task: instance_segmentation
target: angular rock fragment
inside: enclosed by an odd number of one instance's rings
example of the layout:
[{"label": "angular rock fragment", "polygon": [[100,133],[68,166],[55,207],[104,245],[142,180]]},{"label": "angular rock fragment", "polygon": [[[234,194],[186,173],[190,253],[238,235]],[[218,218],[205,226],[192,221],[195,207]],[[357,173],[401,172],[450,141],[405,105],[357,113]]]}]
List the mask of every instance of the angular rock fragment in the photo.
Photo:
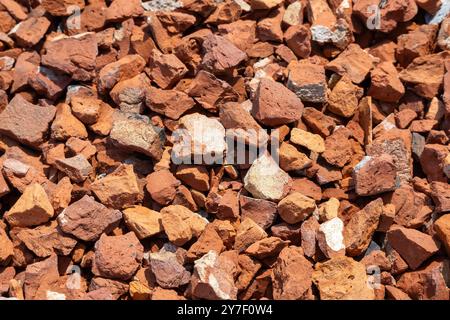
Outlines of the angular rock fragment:
[{"label": "angular rock fragment", "polygon": [[147,94],[151,87],[150,84],[150,80],[144,73],[140,73],[134,77],[129,79],[124,80],[117,83],[109,93],[113,101],[120,107],[121,111],[128,112],[142,113],[144,109],[145,101]]},{"label": "angular rock fragment", "polygon": [[146,63],[142,57],[138,55],[129,55],[115,62],[108,64],[102,68],[99,72],[99,79],[98,83],[100,91],[104,91],[112,89],[117,83],[124,80],[129,79],[137,75],[142,72]]},{"label": "angular rock fragment", "polygon": [[348,131],[342,128],[336,128],[332,134],[325,139],[325,151],[321,155],[328,163],[334,166],[339,167],[344,167],[351,159],[353,152],[351,144],[349,137]]},{"label": "angular rock fragment", "polygon": [[39,257],[44,258],[50,256],[55,252],[59,255],[66,256],[71,253],[77,243],[76,239],[64,234],[58,227],[57,221],[53,221],[48,224],[40,226],[34,229],[23,229],[17,233],[17,238],[24,243],[27,248]]},{"label": "angular rock fragment", "polygon": [[330,62],[325,66],[326,69],[337,73],[342,76],[345,74],[349,76],[349,77],[353,83],[358,84],[362,82],[373,67],[374,58],[369,54],[365,51],[360,48],[357,44],[350,44],[337,58]]},{"label": "angular rock fragment", "polygon": [[361,211],[351,216],[351,217],[345,227],[344,235],[346,251],[349,256],[357,256],[364,252],[369,246],[373,234],[377,229],[380,217],[383,210],[383,201],[379,198],[367,204]]},{"label": "angular rock fragment", "polygon": [[283,142],[280,147],[279,152],[280,166],[283,170],[288,171],[292,171],[301,170],[311,166],[313,161],[304,154],[300,152],[293,146],[287,143]]},{"label": "angular rock fragment", "polygon": [[65,74],[43,66],[39,66],[35,72],[28,77],[28,83],[37,93],[46,97],[47,99],[54,100],[60,97],[64,90],[70,82],[71,78]]},{"label": "angular rock fragment", "polygon": [[161,216],[159,212],[152,210],[142,206],[133,206],[123,210],[123,214],[124,220],[129,229],[133,231],[139,239],[144,239],[155,235],[163,231],[162,224]]},{"label": "angular rock fragment", "polygon": [[30,147],[37,148],[40,144],[44,142],[44,137],[48,130],[51,122],[55,116],[56,109],[52,106],[43,107],[32,104],[27,101],[20,95],[16,95],[9,103],[6,107],[0,114],[0,133],[4,134]]},{"label": "angular rock fragment", "polygon": [[80,154],[70,158],[60,159],[56,160],[55,164],[57,168],[68,176],[72,181],[77,182],[82,182],[87,179],[89,175],[93,174],[93,169],[91,165],[87,159],[82,155]]},{"label": "angular rock fragment", "polygon": [[252,244],[267,237],[267,233],[260,227],[250,218],[246,218],[246,219],[242,221],[236,231],[236,239],[234,245],[234,249],[240,252],[245,250]]},{"label": "angular rock fragment", "polygon": [[132,165],[121,165],[112,173],[100,179],[95,180],[91,185],[91,190],[100,201],[100,202],[108,207],[118,209],[128,206],[140,201],[142,199],[142,195]]},{"label": "angular rock fragment", "polygon": [[[335,8],[336,16],[326,1],[322,0],[318,0],[308,3],[307,10],[309,19],[312,24],[311,29],[312,39],[320,44],[332,43],[337,47],[343,49],[354,39],[351,32],[351,27],[349,24],[348,19],[346,19],[344,11],[348,11],[348,5],[340,3],[339,8]],[[333,7],[337,6],[336,2]]]},{"label": "angular rock fragment", "polygon": [[253,103],[252,114],[256,120],[267,126],[275,126],[290,123],[301,118],[303,109],[303,105],[300,99],[292,92],[280,83],[265,78],[260,81]]},{"label": "angular rock fragment", "polygon": [[447,184],[444,182],[433,181],[431,184],[431,188],[432,192],[431,196],[436,206],[435,209],[438,212],[449,212],[450,210],[450,191]]},{"label": "angular rock fragment", "polygon": [[126,280],[131,278],[137,270],[143,257],[143,247],[133,232],[126,233],[128,234],[117,236],[112,236],[102,235],[95,245],[95,254],[93,262],[92,272],[96,275],[108,278],[122,280]]},{"label": "angular rock fragment", "polygon": [[45,44],[46,53],[42,57],[42,64],[68,74],[75,80],[86,81],[93,79],[95,75],[96,58],[98,53],[96,37],[94,33],[87,33],[70,37],[55,37]]},{"label": "angular rock fragment", "polygon": [[178,178],[186,184],[198,191],[207,192],[210,188],[209,180],[209,176],[208,172],[206,168],[202,166],[188,165],[182,165],[177,168],[176,177]]},{"label": "angular rock fragment", "polygon": [[290,194],[286,197],[281,200],[278,204],[278,211],[282,219],[288,223],[293,224],[300,222],[307,219],[317,208],[314,199],[305,196],[297,192],[295,192]]},{"label": "angular rock fragment", "polygon": [[233,261],[222,255],[218,255],[215,251],[210,251],[201,258],[195,261],[193,275],[191,279],[192,295],[198,298],[212,300],[228,300],[237,298],[237,289],[235,285],[232,270],[235,267]]},{"label": "angular rock fragment", "polygon": [[72,114],[70,106],[66,104],[59,104],[56,108],[56,113],[55,118],[51,126],[51,136],[56,140],[60,140],[64,141],[72,137],[85,139],[89,136],[86,129],[82,122],[81,122]]},{"label": "angular rock fragment", "polygon": [[405,92],[405,88],[399,78],[397,71],[392,63],[386,62],[382,62],[375,67],[371,72],[371,86],[369,89],[368,94],[377,99],[388,102],[396,102],[402,97]]},{"label": "angular rock fragment", "polygon": [[348,75],[344,74],[338,82],[334,86],[328,99],[328,109],[332,112],[340,116],[347,117],[351,117],[356,111],[358,107],[358,103],[363,94],[363,90],[358,86],[353,84],[351,80]]},{"label": "angular rock fragment", "polygon": [[162,54],[154,50],[146,71],[152,81],[153,81],[162,89],[169,89],[174,85],[186,74],[188,70],[184,64],[173,54]]},{"label": "angular rock fragment", "polygon": [[166,207],[161,210],[162,225],[170,241],[176,245],[182,246],[193,237],[198,237],[204,229],[208,223],[206,219],[184,207],[179,205],[172,205]]},{"label": "angular rock fragment", "polygon": [[408,264],[411,269],[415,270],[427,259],[439,250],[439,248],[432,237],[417,230],[405,228],[400,226],[395,225],[390,228],[387,234],[389,243],[402,257]]},{"label": "angular rock fragment", "polygon": [[248,111],[244,109],[242,105],[237,103],[229,102],[220,107],[220,120],[226,131],[227,138],[232,138],[237,140],[237,143],[243,143],[251,145],[260,146],[266,143],[269,138],[266,132],[256,121]]},{"label": "angular rock fragment", "polygon": [[264,18],[260,20],[257,24],[256,30],[258,38],[262,41],[282,42],[283,38],[283,32],[281,28],[282,19],[284,15],[284,7],[279,7],[270,11],[268,15]]},{"label": "angular rock fragment", "polygon": [[[303,25],[297,24],[289,27],[284,34],[284,37],[287,45],[294,53],[298,57],[302,58],[306,58],[310,55],[311,51],[311,35],[309,29]],[[293,5],[301,3],[299,2],[294,2]],[[286,17],[286,11],[284,15]]]},{"label": "angular rock fragment", "polygon": [[44,260],[31,264],[26,267],[23,283],[24,287],[25,299],[30,300],[40,300],[44,299],[47,300],[47,294],[55,289],[57,283],[59,278],[58,265],[58,257],[56,254],[52,254],[51,256]]},{"label": "angular rock fragment", "polygon": [[109,137],[115,145],[125,150],[127,150],[142,153],[157,161],[161,159],[162,155],[162,143],[160,134],[160,130],[150,123],[149,122],[148,117],[130,114],[128,115],[117,115],[117,118],[113,122]]},{"label": "angular rock fragment", "polygon": [[375,297],[373,288],[369,287],[367,281],[366,269],[363,264],[348,257],[335,257],[323,263],[316,264],[315,269],[312,275],[312,279],[318,288],[320,293],[320,298],[324,300],[350,300],[354,299],[363,300],[374,300]]},{"label": "angular rock fragment", "polygon": [[406,34],[400,35],[397,40],[398,44],[396,52],[396,57],[398,61],[403,67],[407,67],[416,57],[428,55],[432,52],[434,45],[437,29],[437,25],[430,24],[428,25],[422,25]]},{"label": "angular rock fragment", "polygon": [[10,210],[7,211],[4,216],[5,220],[13,227],[29,227],[42,224],[50,220],[54,214],[54,210],[43,188],[38,184],[31,184],[30,186],[26,187],[22,195]]},{"label": "angular rock fragment", "polygon": [[68,16],[72,14],[75,10],[75,6],[81,9],[85,8],[85,2],[81,0],[64,0],[60,1],[52,0],[43,0],[42,5],[45,9],[49,13],[54,16]]},{"label": "angular rock fragment", "polygon": [[218,163],[222,163],[224,154],[226,150],[225,134],[225,130],[221,123],[216,119],[212,119],[197,113],[183,116],[179,121],[180,126],[179,130],[175,136],[175,141],[172,153],[172,162],[176,164],[190,164],[192,156],[195,164],[200,164],[204,162],[208,164]]},{"label": "angular rock fragment", "polygon": [[195,106],[195,101],[191,98],[185,93],[177,90],[162,90],[151,86],[146,94],[145,103],[151,110],[164,115],[172,119],[176,120],[180,118],[184,113],[190,109]]},{"label": "angular rock fragment", "polygon": [[277,205],[273,202],[261,199],[256,199],[244,196],[240,196],[240,203],[241,215],[242,219],[249,218],[258,224],[264,230],[271,226],[275,220],[277,215]]},{"label": "angular rock fragment", "polygon": [[354,168],[354,176],[355,190],[358,195],[366,196],[371,195],[376,195],[384,192],[393,190],[399,185],[399,181],[397,179],[397,171],[392,156],[385,154],[380,155],[382,156],[376,157],[365,156]]},{"label": "angular rock fragment", "polygon": [[256,258],[261,259],[272,257],[278,255],[282,251],[284,247],[288,246],[289,242],[276,237],[269,237],[256,242],[248,247],[245,251],[245,253]]},{"label": "angular rock fragment", "polygon": [[133,17],[137,17],[143,14],[144,10],[141,5],[141,2],[137,0],[131,0],[127,1],[121,0],[113,0],[111,4],[106,11],[106,21],[118,21]]},{"label": "angular rock fragment", "polygon": [[5,267],[7,268],[0,267],[0,293],[3,294],[7,293],[9,290],[11,281],[14,281],[14,278],[16,273],[14,267]]},{"label": "angular rock fragment", "polygon": [[[318,245],[323,254],[328,258],[332,258],[337,256],[341,256],[345,255],[344,230],[344,224],[338,216],[332,219],[321,224],[318,229],[316,236]],[[302,244],[303,247],[303,241]]]},{"label": "angular rock fragment", "polygon": [[446,57],[446,52],[435,54],[433,54],[421,57],[418,57],[411,62],[406,69],[402,70],[399,75],[400,80],[407,83],[413,88],[415,93],[423,97],[431,99],[436,95],[443,83],[444,69],[443,61]]},{"label": "angular rock fragment", "polygon": [[221,238],[213,225],[209,224],[202,233],[198,239],[189,249],[186,257],[191,260],[194,260],[200,258],[206,254],[211,250],[217,252],[218,254],[222,252],[225,248],[224,244]]},{"label": "angular rock fragment", "polygon": [[314,152],[321,153],[325,151],[325,143],[323,139],[320,135],[314,134],[301,129],[294,128],[291,132],[291,136],[290,141],[295,144],[305,147],[310,150]]},{"label": "angular rock fragment", "polygon": [[154,172],[147,176],[147,182],[146,189],[150,194],[153,200],[160,204],[165,205],[170,203],[174,199],[176,192],[176,188],[180,185],[180,181],[176,179],[174,175],[168,170],[159,170]]},{"label": "angular rock fragment", "polygon": [[156,282],[163,288],[167,289],[174,288],[178,288],[178,287],[188,283],[190,280],[190,274],[183,266],[178,260],[176,254],[169,251],[161,251],[160,252],[152,253],[149,256],[151,270],[155,277]]},{"label": "angular rock fragment", "polygon": [[85,195],[84,197],[68,206],[64,211],[59,214],[57,219],[61,230],[76,237],[81,240],[86,241],[96,241],[103,233],[107,233],[113,230],[118,224],[122,218],[122,213],[117,210],[110,209],[98,202],[92,197]]},{"label": "angular rock fragment", "polygon": [[229,71],[234,68],[247,58],[247,56],[244,52],[239,49],[232,43],[223,37],[216,35],[209,35],[204,39],[203,44],[203,49],[205,53],[203,57],[202,64],[206,70],[210,71],[214,74],[220,74]]},{"label": "angular rock fragment", "polygon": [[312,133],[319,134],[323,137],[325,137],[331,134],[336,124],[335,120],[329,116],[326,115],[316,109],[312,107],[308,107],[304,109],[304,110],[302,119],[309,128],[311,129]]},{"label": "angular rock fragment", "polygon": [[212,74],[204,70],[200,70],[187,89],[187,94],[191,97],[205,109],[211,112],[215,112],[219,111],[220,107],[226,103],[238,100],[238,95],[231,85],[226,82],[217,78]]},{"label": "angular rock fragment", "polygon": [[310,218],[305,221],[301,224],[300,234],[301,238],[301,246],[304,252],[305,256],[310,257],[314,257],[316,253],[317,235],[318,230],[320,225],[315,217],[311,216]]},{"label": "angular rock fragment", "polygon": [[[8,236],[5,230],[1,227],[0,228],[0,266],[3,265],[7,265],[14,254],[14,247],[13,243],[9,237]],[[3,272],[0,272],[0,280],[3,276]]]},{"label": "angular rock fragment", "polygon": [[31,47],[39,43],[44,36],[51,24],[49,20],[45,17],[30,17],[30,18],[15,25],[11,31],[10,29],[10,34],[17,42],[21,47]]},{"label": "angular rock fragment", "polygon": [[274,201],[280,200],[288,192],[290,179],[289,175],[280,168],[270,155],[264,154],[255,160],[244,178],[244,186],[255,198]]},{"label": "angular rock fragment", "polygon": [[374,139],[374,140],[367,150],[367,156],[379,156],[384,153],[392,156],[397,172],[398,178],[401,184],[407,182],[411,177],[412,164],[411,153],[411,136],[408,130],[391,129],[385,133]]},{"label": "angular rock fragment", "polygon": [[321,103],[327,101],[327,86],[325,72],[324,66],[303,61],[302,62],[290,64],[288,68],[289,72],[287,87],[297,95],[302,101],[307,102]]},{"label": "angular rock fragment", "polygon": [[273,294],[275,300],[305,300],[310,299],[313,269],[311,263],[304,257],[302,249],[293,245],[282,250],[279,255],[275,264],[272,278],[273,284]]},{"label": "angular rock fragment", "polygon": [[102,102],[101,100],[90,97],[80,96],[73,96],[70,101],[72,109],[72,113],[82,122],[87,125],[95,124],[99,119]]},{"label": "angular rock fragment", "polygon": [[397,286],[409,295],[412,299],[421,300],[447,300],[449,296],[448,288],[446,284],[446,278],[449,266],[447,259],[442,261],[433,261],[427,266],[419,270],[411,272],[407,272],[402,275],[397,283]]}]

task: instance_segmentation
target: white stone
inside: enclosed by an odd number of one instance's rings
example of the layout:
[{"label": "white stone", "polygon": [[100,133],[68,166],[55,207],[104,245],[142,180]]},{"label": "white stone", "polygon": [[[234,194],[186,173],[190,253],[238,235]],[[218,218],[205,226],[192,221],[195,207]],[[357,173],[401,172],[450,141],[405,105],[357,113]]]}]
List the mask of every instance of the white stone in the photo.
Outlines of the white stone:
[{"label": "white stone", "polygon": [[52,291],[48,290],[46,292],[46,296],[47,300],[66,300],[66,298],[65,294]]},{"label": "white stone", "polygon": [[450,18],[445,18],[447,19],[444,19],[440,27],[440,29],[437,38],[437,43],[439,47],[443,50],[450,50]]},{"label": "white stone", "polygon": [[299,1],[297,1],[292,3],[287,7],[283,16],[283,22],[288,25],[290,26],[297,25],[301,23],[301,17],[302,3]]},{"label": "white stone", "polygon": [[244,1],[246,0],[234,0],[234,2],[238,4],[241,8],[242,11],[246,12],[250,12],[251,10],[251,6],[246,2]]},{"label": "white stone", "polygon": [[21,177],[25,176],[30,169],[30,166],[18,160],[9,158],[3,161],[3,168],[4,170],[8,170],[12,172],[16,175],[20,177]]},{"label": "white stone", "polygon": [[145,11],[173,11],[179,8],[183,7],[183,5],[182,1],[176,0],[150,0],[152,1],[142,2],[141,4]]},{"label": "white stone", "polygon": [[290,180],[289,174],[282,170],[271,156],[267,154],[263,154],[258,159],[253,162],[244,179],[244,188],[248,191],[256,198],[276,201],[281,199],[285,195],[287,186]]},{"label": "white stone", "polygon": [[428,24],[439,24],[447,17],[450,12],[450,0],[441,0],[441,5],[438,11],[433,15],[432,16],[427,14],[425,15],[425,19]]},{"label": "white stone", "polygon": [[[227,300],[233,299],[235,295],[236,289],[234,285],[234,280],[231,274],[227,274],[226,270],[222,270],[217,264],[218,255],[215,251],[211,250],[200,259],[199,259],[194,262],[194,277],[197,277],[199,282],[209,286],[214,293],[218,299]],[[222,281],[218,281],[218,275]],[[220,273],[220,275],[216,274],[216,273]]]},{"label": "white stone", "polygon": [[318,243],[321,250],[328,258],[332,253],[337,253],[342,250],[345,250],[344,238],[343,234],[344,230],[344,225],[342,220],[338,217],[337,217],[321,224],[319,228],[319,233],[318,235],[319,239]]},{"label": "white stone", "polygon": [[336,25],[336,27],[332,30],[326,26],[319,25],[315,25],[311,27],[311,36],[312,40],[319,43],[319,44],[332,43],[340,48],[344,48],[348,45],[349,39],[348,35],[350,31],[345,27],[340,25]]},{"label": "white stone", "polygon": [[226,151],[225,129],[218,119],[208,117],[197,113],[187,115],[181,118],[179,122],[180,126],[178,130],[173,134],[174,142],[172,153],[172,161],[176,164],[189,163],[192,154],[194,157],[194,164],[206,164],[223,163],[224,155]]},{"label": "white stone", "polygon": [[8,71],[12,69],[14,65],[15,61],[15,59],[11,57],[6,56],[4,57],[0,57],[0,62],[2,62],[3,66],[1,69],[3,71]]}]

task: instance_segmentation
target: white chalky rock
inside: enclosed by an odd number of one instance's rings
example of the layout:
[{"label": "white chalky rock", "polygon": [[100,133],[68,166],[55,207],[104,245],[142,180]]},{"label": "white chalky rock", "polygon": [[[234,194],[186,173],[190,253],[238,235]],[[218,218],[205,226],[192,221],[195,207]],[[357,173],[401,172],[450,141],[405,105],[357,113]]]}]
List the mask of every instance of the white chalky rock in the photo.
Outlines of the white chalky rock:
[{"label": "white chalky rock", "polygon": [[183,116],[179,121],[180,127],[173,135],[174,141],[174,146],[172,152],[172,162],[176,164],[189,163],[191,156],[194,156],[194,164],[206,164],[223,163],[223,158],[226,151],[225,129],[221,123],[216,119],[212,118],[196,113]]},{"label": "white chalky rock", "polygon": [[15,59],[10,57],[4,56],[6,57],[0,57],[0,62],[2,66],[1,69],[3,71],[7,71],[12,69],[14,65],[15,61]]},{"label": "white chalky rock", "polygon": [[182,1],[178,0],[153,0],[149,1],[143,2],[141,4],[145,11],[173,11],[179,8],[183,7],[183,5]]},{"label": "white chalky rock", "polygon": [[441,24],[437,39],[437,43],[439,47],[443,50],[450,50],[450,18],[446,18]]},{"label": "white chalky rock", "polygon": [[242,11],[246,12],[250,12],[251,10],[251,6],[244,0],[234,0],[234,2],[238,4],[241,8]]},{"label": "white chalky rock", "polygon": [[192,293],[196,298],[212,300],[210,299],[218,300],[216,299],[225,300],[236,299],[237,289],[235,286],[232,271],[227,264],[223,264],[218,255],[215,251],[211,250],[201,258],[195,261],[194,266],[194,271],[191,282],[193,292]]},{"label": "white chalky rock", "polygon": [[349,41],[349,29],[345,26],[337,24],[335,29],[332,30],[326,26],[318,25],[312,26],[310,30],[311,30],[311,34],[312,40],[318,42],[319,44],[323,44],[331,42],[340,48],[344,48],[348,45]]},{"label": "white chalky rock", "polygon": [[52,291],[48,290],[46,292],[46,296],[47,300],[66,300],[66,298],[65,294]]},{"label": "white chalky rock", "polygon": [[302,3],[299,1],[297,1],[292,3],[287,7],[283,16],[283,22],[288,25],[291,26],[301,24],[301,18]]},{"label": "white chalky rock", "polygon": [[429,24],[439,24],[447,17],[450,12],[450,0],[441,0],[441,5],[438,11],[433,15],[425,15],[425,21]]},{"label": "white chalky rock", "polygon": [[282,170],[271,156],[267,154],[263,154],[253,162],[244,179],[244,188],[248,191],[256,198],[274,201],[278,201],[286,195],[288,191],[288,185],[290,181],[290,177],[286,172]]},{"label": "white chalky rock", "polygon": [[338,217],[334,218],[321,224],[318,231],[317,238],[319,247],[326,257],[330,258],[334,257],[338,255],[345,255],[345,248],[343,232],[344,232],[344,226],[343,221]]},{"label": "white chalky rock", "polygon": [[268,75],[264,69],[268,66],[273,62],[271,58],[263,58],[265,59],[260,59],[260,60],[253,64],[254,76],[250,81],[249,80],[248,86],[250,90],[251,97],[252,97],[256,94],[257,88],[258,90],[260,80],[264,78],[272,80],[275,80],[269,75]]}]

